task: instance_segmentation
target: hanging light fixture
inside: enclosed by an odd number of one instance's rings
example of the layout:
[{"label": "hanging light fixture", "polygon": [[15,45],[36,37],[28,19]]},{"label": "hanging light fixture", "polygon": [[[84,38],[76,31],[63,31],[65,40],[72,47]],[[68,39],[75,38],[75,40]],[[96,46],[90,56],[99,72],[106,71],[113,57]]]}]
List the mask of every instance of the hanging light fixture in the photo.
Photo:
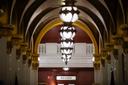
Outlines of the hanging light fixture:
[{"label": "hanging light fixture", "polygon": [[64,71],[68,71],[69,69],[69,67],[63,67],[63,69]]},{"label": "hanging light fixture", "polygon": [[60,58],[65,59],[66,58],[71,59],[72,54],[62,54],[62,57]]},{"label": "hanging light fixture", "polygon": [[61,43],[60,43],[62,48],[65,47],[73,47],[73,40],[71,39],[61,39]]},{"label": "hanging light fixture", "polygon": [[70,60],[73,52],[73,39],[76,33],[76,31],[74,27],[72,25],[73,22],[77,21],[79,17],[78,18],[79,12],[79,11],[77,7],[75,5],[76,0],[63,0],[62,3],[63,3],[61,9],[59,13],[60,18],[64,23],[62,27],[60,29],[61,42],[60,45],[61,43],[60,51],[62,55],[61,59],[62,57],[62,59],[65,63],[67,66],[68,61]]},{"label": "hanging light fixture", "polygon": [[59,13],[60,15],[60,19],[65,22],[76,22],[74,21],[78,20],[78,16],[79,12],[78,8],[74,5],[76,1],[74,0],[65,0],[64,3],[65,3],[62,7]]},{"label": "hanging light fixture", "polygon": [[[62,57],[63,63],[64,61],[66,65],[67,65],[70,59],[70,58],[67,57],[69,56],[65,55]],[[65,56],[65,57],[64,58],[64,56]]]},{"label": "hanging light fixture", "polygon": [[64,47],[62,48],[61,46],[60,50],[62,54],[71,54],[73,52],[73,48],[69,47],[65,48]]},{"label": "hanging light fixture", "polygon": [[60,32],[60,36],[64,39],[73,39],[75,35],[76,31],[74,27],[72,26],[65,25],[61,27]]}]

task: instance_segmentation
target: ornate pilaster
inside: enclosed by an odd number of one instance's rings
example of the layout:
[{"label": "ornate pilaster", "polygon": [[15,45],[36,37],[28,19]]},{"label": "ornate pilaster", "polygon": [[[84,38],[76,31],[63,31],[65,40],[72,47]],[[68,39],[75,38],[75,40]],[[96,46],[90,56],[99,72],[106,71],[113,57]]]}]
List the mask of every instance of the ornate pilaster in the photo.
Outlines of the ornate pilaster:
[{"label": "ornate pilaster", "polygon": [[123,79],[124,84],[128,85],[126,84],[128,84],[128,68],[127,64],[128,64],[127,62],[128,58],[128,24],[123,24],[120,26],[121,32],[120,34],[122,35],[124,42],[122,46],[123,48],[123,55],[121,56],[122,60],[121,64],[122,62],[122,69],[123,73],[122,71]]},{"label": "ornate pilaster", "polygon": [[12,36],[13,32],[12,34],[14,27],[13,25],[0,25],[0,37],[8,37]]},{"label": "ornate pilaster", "polygon": [[12,44],[15,46],[19,46],[23,41],[23,36],[18,34],[14,34],[11,39]]},{"label": "ornate pilaster", "polygon": [[17,51],[16,54],[18,57],[20,55],[20,51],[19,46],[23,39],[24,38],[20,35],[14,34],[16,35],[12,35],[9,39],[8,37],[7,46],[7,54],[10,54],[12,50],[13,46],[16,46]]},{"label": "ornate pilaster", "polygon": [[102,49],[101,52],[100,56],[101,54],[101,61],[102,67],[105,67],[105,65],[107,58],[107,50],[106,49]]},{"label": "ornate pilaster", "polygon": [[21,51],[22,55],[22,60],[23,64],[27,64],[26,63],[28,56],[26,54],[28,46],[28,44],[26,43],[21,43],[20,46]]},{"label": "ornate pilaster", "polygon": [[111,64],[111,58],[110,54],[114,48],[114,44],[112,43],[105,43],[105,48],[107,52],[106,55],[106,60],[108,64]]},{"label": "ornate pilaster", "polygon": [[101,61],[100,63],[101,58],[99,54],[95,54],[93,55],[94,57],[94,63],[93,61],[94,67],[94,75],[95,79],[94,77],[95,81],[95,84],[93,85],[97,84],[95,85],[101,85],[102,80],[101,75],[101,71],[100,66],[101,68]]},{"label": "ornate pilaster", "polygon": [[8,41],[7,42],[6,49],[7,47],[7,53],[10,54],[12,50],[12,44],[10,40],[13,33],[14,27],[13,25],[0,25],[0,38],[3,37],[7,38]]},{"label": "ornate pilaster", "polygon": [[99,54],[95,54],[93,55],[94,57],[94,69],[96,70],[100,70],[100,62],[101,58]]},{"label": "ornate pilaster", "polygon": [[27,48],[26,55],[28,59],[27,61],[28,67],[30,67],[32,63],[32,54],[30,49],[28,49]]},{"label": "ornate pilaster", "polygon": [[32,54],[32,66],[33,70],[38,70],[39,63],[38,59],[39,55],[37,54]]},{"label": "ornate pilaster", "polygon": [[124,24],[120,26],[121,31],[120,35],[121,34],[124,40],[123,47],[123,49],[124,53],[128,53],[128,25],[126,24]]}]

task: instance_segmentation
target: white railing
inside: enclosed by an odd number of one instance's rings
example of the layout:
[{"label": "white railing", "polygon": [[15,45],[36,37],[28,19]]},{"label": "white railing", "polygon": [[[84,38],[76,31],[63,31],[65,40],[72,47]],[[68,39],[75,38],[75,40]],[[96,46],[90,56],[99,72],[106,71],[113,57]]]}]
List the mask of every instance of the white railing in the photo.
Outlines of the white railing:
[{"label": "white railing", "polygon": [[[38,48],[39,48],[38,51],[38,52],[40,56],[40,60],[39,64],[40,62],[39,66],[42,67],[62,67],[64,66],[64,62],[62,62],[60,51],[60,44],[54,43],[46,43],[44,44],[40,44]],[[70,67],[93,67],[93,64],[92,59],[94,51],[94,47],[92,43],[75,43],[74,45],[74,49],[72,57],[69,62],[68,65]]]}]

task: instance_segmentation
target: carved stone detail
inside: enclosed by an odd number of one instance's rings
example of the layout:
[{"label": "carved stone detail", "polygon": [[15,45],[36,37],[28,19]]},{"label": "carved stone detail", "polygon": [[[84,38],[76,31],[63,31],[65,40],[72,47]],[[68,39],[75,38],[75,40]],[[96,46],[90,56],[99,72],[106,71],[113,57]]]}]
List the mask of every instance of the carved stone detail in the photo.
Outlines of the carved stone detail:
[{"label": "carved stone detail", "polygon": [[113,50],[114,46],[114,44],[112,43],[105,43],[105,49],[109,52],[111,52]]},{"label": "carved stone detail", "polygon": [[92,63],[94,64],[94,69],[96,70],[100,70],[100,62],[96,62]]},{"label": "carved stone detail", "polygon": [[21,44],[23,40],[23,36],[18,34],[16,34],[12,36],[11,40],[13,44],[13,45],[17,46]]},{"label": "carved stone detail", "polygon": [[12,36],[13,28],[15,27],[12,25],[3,25],[1,26],[0,27],[0,36],[3,37],[8,37]]},{"label": "carved stone detail", "polygon": [[114,45],[114,48],[117,49],[123,48],[122,47],[124,41],[122,36],[120,35],[115,35],[111,38],[114,39],[112,41]]}]

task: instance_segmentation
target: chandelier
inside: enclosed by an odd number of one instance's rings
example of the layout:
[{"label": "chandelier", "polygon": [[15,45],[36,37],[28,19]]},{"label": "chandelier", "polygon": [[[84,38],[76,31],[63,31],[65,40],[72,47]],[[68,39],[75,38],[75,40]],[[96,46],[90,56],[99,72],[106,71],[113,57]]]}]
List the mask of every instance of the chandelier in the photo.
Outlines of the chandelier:
[{"label": "chandelier", "polygon": [[61,44],[60,42],[61,46],[62,47],[73,47],[73,39],[61,39]]},{"label": "chandelier", "polygon": [[72,25],[74,22],[78,20],[79,11],[77,7],[74,5],[76,1],[74,0],[64,0],[63,2],[65,3],[63,4],[59,13],[60,18],[63,22],[62,28],[61,26],[59,33],[60,32],[61,39],[60,44],[60,48],[61,58],[66,65],[68,64],[69,60],[70,60],[73,53],[74,44],[73,39],[75,37],[76,33],[75,27]]},{"label": "chandelier", "polygon": [[69,47],[64,47],[66,48],[62,47],[61,46],[60,51],[62,54],[71,54],[73,52],[73,48]]},{"label": "chandelier", "polygon": [[73,54],[63,54],[61,58],[66,65],[67,65],[68,61],[71,59],[71,55]]},{"label": "chandelier", "polygon": [[74,5],[76,1],[74,0],[66,0],[64,1],[65,5],[63,5],[59,13],[60,15],[60,19],[64,22],[76,22],[74,21],[78,20],[78,16],[79,12],[76,6]]},{"label": "chandelier", "polygon": [[60,32],[60,36],[64,39],[73,39],[75,35],[76,31],[74,27],[72,26],[64,25],[63,27],[62,25]]}]

